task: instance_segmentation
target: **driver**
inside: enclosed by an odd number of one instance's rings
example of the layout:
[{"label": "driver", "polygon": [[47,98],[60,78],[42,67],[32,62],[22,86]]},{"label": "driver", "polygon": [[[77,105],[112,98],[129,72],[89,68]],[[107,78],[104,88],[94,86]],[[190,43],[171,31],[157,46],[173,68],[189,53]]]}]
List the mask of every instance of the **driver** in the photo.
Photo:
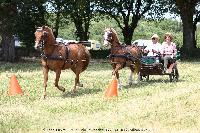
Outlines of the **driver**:
[{"label": "driver", "polygon": [[148,45],[147,46],[144,50],[145,53],[147,53],[147,56],[156,56],[160,53],[161,49],[161,44],[159,42],[159,36],[156,34],[154,34],[151,38],[152,41],[153,42]]}]

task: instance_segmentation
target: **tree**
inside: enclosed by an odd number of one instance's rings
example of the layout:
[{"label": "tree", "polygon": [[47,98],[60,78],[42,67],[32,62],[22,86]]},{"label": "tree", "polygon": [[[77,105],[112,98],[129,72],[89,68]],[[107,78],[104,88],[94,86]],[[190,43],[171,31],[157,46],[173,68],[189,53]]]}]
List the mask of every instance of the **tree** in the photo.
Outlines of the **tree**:
[{"label": "tree", "polygon": [[47,4],[51,5],[51,7],[48,13],[48,16],[56,16],[52,18],[54,19],[53,22],[53,30],[55,38],[57,38],[58,34],[58,32],[62,18],[63,18],[63,14],[65,14],[65,10],[64,8],[68,3],[68,1],[64,0],[48,0]]},{"label": "tree", "polygon": [[197,40],[196,35],[197,27],[197,23],[200,22],[200,0],[199,0],[196,5],[194,18],[193,21],[193,34],[194,38],[193,36],[194,42],[194,48],[197,48]]},{"label": "tree", "polygon": [[96,0],[97,8],[98,6],[98,11],[103,14],[109,15],[111,18],[115,19],[118,25],[122,31],[124,38],[124,42],[127,44],[131,44],[132,38],[134,31],[137,26],[139,20],[143,17],[145,13],[151,9],[151,5],[152,5],[154,1],[152,0],[130,0],[103,0],[105,1],[100,0]]},{"label": "tree", "polygon": [[35,25],[41,25],[45,24],[45,9],[43,6],[46,0],[42,0],[38,1],[33,0],[29,1],[25,0],[4,0],[0,2],[0,34],[2,38],[1,44],[2,46],[3,55],[3,59],[6,61],[14,62],[17,58],[15,54],[14,36],[13,35],[20,37],[20,41],[23,41],[28,51],[32,48],[34,40]]},{"label": "tree", "polygon": [[161,4],[160,8],[168,9],[167,11],[171,12],[172,13],[176,13],[174,14],[180,15],[182,21],[183,31],[183,47],[182,47],[184,50],[189,52],[191,49],[195,49],[196,47],[196,40],[197,40],[195,35],[197,22],[199,22],[200,20],[200,8],[198,8],[200,5],[200,0],[183,0],[185,1],[179,0],[163,0],[165,1]]},{"label": "tree", "polygon": [[21,41],[25,43],[23,44],[27,47],[26,48],[28,54],[33,48],[35,38],[34,34],[35,30],[35,27],[38,26],[46,25],[45,14],[46,16],[46,8],[44,4],[46,3],[46,0],[35,1],[35,0],[28,1],[26,0],[22,0],[22,1],[18,3],[18,15],[17,28],[16,26],[17,33],[15,33],[19,36],[20,40]]},{"label": "tree", "polygon": [[195,6],[197,5],[198,1],[199,0],[186,0],[184,1],[180,0],[176,0],[176,5],[178,9],[180,12],[181,19],[183,24],[183,43],[184,43],[183,47],[186,51],[187,48],[188,51],[192,49],[196,48],[194,40],[195,40],[195,35],[194,30],[195,32],[196,23],[194,28],[193,23],[194,25],[193,20],[193,16],[195,13]]},{"label": "tree", "polygon": [[2,46],[3,55],[3,59],[6,61],[14,62],[15,58],[15,51],[14,38],[13,36],[15,32],[15,27],[14,29],[16,22],[15,24],[17,13],[17,7],[15,2],[10,0],[5,0],[1,2],[0,3],[0,34],[2,38],[1,44]]},{"label": "tree", "polygon": [[70,16],[69,17],[73,23],[74,22],[76,28],[76,32],[77,40],[82,41],[87,41],[89,38],[89,28],[91,20],[92,19],[94,15],[94,11],[95,7],[93,1],[94,0],[68,0],[68,2],[65,7],[66,12],[66,16]]}]

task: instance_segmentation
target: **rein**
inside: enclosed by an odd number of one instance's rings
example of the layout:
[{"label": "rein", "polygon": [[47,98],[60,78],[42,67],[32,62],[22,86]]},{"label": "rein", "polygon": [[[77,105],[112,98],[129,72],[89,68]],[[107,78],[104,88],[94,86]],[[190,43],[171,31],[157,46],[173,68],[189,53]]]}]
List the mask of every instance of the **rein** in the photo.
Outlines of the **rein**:
[{"label": "rein", "polygon": [[[126,51],[126,53],[124,54],[110,54],[109,57],[112,58],[116,58],[114,57],[119,58],[125,58],[130,60],[134,62],[136,60],[140,60],[140,58],[136,57],[134,57],[131,53],[131,52],[130,48],[129,48],[125,46],[119,46],[114,48],[116,48],[120,49],[118,48],[123,49],[123,47]],[[140,49],[136,46],[133,47],[137,47],[135,48]]]},{"label": "rein", "polygon": [[[129,53],[124,53],[126,54],[111,54],[109,55],[109,59],[119,58],[123,58],[126,59],[125,63],[124,61],[124,66],[125,66],[127,59],[128,60],[132,61],[133,65],[135,62],[138,58],[137,58],[133,56]],[[110,62],[112,63],[116,63],[116,64],[119,62]]]},{"label": "rein", "polygon": [[[125,49],[126,52],[123,54],[112,54],[112,53],[108,56],[110,60],[112,60],[116,58],[123,58],[126,60],[122,63],[123,65],[124,68],[126,66],[126,62],[129,61],[133,62],[132,63],[131,65],[134,65],[136,60],[141,60],[141,59],[132,55],[131,52],[130,48],[125,46],[118,46],[114,48],[121,49]],[[111,61],[111,64],[117,64],[122,62],[117,62]],[[138,47],[137,46],[133,46],[131,47],[136,47],[138,50]]]}]

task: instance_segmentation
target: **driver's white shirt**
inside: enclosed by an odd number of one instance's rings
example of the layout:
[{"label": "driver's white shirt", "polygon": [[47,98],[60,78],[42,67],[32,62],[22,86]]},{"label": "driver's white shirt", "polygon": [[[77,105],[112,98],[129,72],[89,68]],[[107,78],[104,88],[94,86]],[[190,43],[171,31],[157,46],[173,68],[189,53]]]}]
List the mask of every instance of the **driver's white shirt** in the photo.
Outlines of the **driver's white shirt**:
[{"label": "driver's white shirt", "polygon": [[149,43],[151,44],[147,45],[148,46],[144,49],[149,51],[147,55],[148,56],[156,56],[157,54],[152,52],[154,51],[153,50],[157,51],[158,52],[162,51],[161,50],[161,44],[159,43],[155,43],[157,44]]}]

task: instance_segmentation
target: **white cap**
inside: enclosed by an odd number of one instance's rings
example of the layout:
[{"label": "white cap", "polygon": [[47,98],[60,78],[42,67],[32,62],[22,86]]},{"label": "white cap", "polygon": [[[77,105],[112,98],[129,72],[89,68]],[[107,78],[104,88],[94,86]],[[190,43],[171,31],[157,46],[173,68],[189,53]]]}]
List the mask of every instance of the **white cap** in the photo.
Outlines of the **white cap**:
[{"label": "white cap", "polygon": [[159,36],[156,34],[155,34],[150,38],[155,38],[159,39]]}]

